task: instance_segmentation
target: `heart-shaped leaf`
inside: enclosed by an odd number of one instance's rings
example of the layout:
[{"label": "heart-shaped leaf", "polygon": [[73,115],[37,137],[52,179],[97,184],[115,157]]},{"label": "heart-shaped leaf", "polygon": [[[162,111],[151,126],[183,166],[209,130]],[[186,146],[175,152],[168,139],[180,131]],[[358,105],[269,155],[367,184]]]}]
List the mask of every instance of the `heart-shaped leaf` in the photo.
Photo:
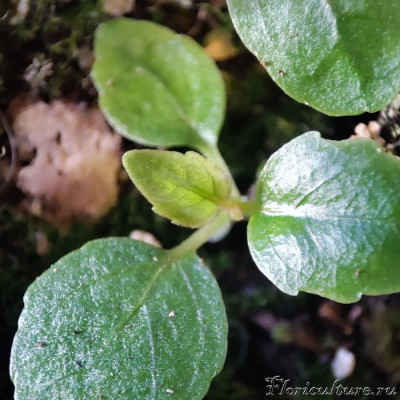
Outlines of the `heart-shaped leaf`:
[{"label": "heart-shaped leaf", "polygon": [[363,293],[371,295],[387,294],[400,291],[400,259],[399,254],[400,232],[400,159],[386,153],[374,142],[368,139],[352,139],[336,142],[321,139],[318,133],[310,132],[295,139],[274,154],[263,169],[257,185],[257,194],[263,210],[251,217],[248,229],[248,239],[251,253],[260,270],[281,290],[292,295],[305,291],[346,303],[357,301]]},{"label": "heart-shaped leaf", "polygon": [[256,56],[283,90],[295,99],[330,115],[346,115],[380,110],[392,100],[400,90],[400,47],[399,32],[400,8],[397,0],[386,0],[382,2],[363,0],[352,1],[344,0],[309,0],[305,1],[291,0],[256,0],[252,1],[228,0],[229,10],[235,26],[243,42]]},{"label": "heart-shaped leaf", "polygon": [[134,150],[126,153],[123,157],[123,164],[133,182],[153,206],[154,212],[170,219],[177,224],[189,227],[197,227],[203,225],[216,215],[220,206],[229,196],[231,192],[231,184],[229,179],[223,171],[216,167],[198,153],[190,151],[185,154],[171,151],[149,150]]},{"label": "heart-shaped leaf", "polygon": [[135,21],[127,19],[115,19],[101,24],[96,33],[95,48],[96,60],[93,67],[92,76],[99,92],[99,103],[109,122],[118,132],[127,138],[149,146],[187,146],[202,150],[204,146],[216,146],[225,108],[225,90],[221,76],[214,63],[197,43],[188,36],[178,35],[169,29],[147,21]]},{"label": "heart-shaped leaf", "polygon": [[12,347],[11,373],[16,389],[15,399],[63,400],[68,399],[201,399],[205,396],[211,380],[221,369],[225,359],[227,327],[225,311],[218,286],[211,273],[194,254],[175,262],[168,259],[170,252],[128,239],[114,238],[95,241],[61,259],[30,286],[24,298],[25,306],[19,321],[19,328]]}]

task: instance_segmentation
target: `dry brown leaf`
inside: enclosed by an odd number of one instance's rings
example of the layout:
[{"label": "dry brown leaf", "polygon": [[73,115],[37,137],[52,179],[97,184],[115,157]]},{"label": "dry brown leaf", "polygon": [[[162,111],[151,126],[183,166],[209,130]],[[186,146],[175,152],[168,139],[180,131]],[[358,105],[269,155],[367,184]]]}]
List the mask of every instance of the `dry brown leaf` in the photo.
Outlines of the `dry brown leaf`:
[{"label": "dry brown leaf", "polygon": [[64,225],[71,219],[84,218],[95,219],[105,214],[117,202],[118,188],[118,176],[120,168],[120,154],[121,138],[111,132],[99,109],[89,109],[82,105],[77,105],[56,101],[49,104],[40,101],[23,105],[14,104],[12,111],[14,118],[13,126],[20,158],[28,164],[20,169],[17,178],[17,186],[31,198],[25,204],[29,211],[59,226]]}]

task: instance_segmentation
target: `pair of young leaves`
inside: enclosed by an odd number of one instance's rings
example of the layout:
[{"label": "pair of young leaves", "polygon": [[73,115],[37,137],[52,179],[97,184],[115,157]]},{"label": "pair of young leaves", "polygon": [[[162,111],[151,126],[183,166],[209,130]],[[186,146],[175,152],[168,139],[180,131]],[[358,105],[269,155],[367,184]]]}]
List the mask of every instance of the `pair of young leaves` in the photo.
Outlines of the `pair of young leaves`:
[{"label": "pair of young leaves", "polygon": [[[317,132],[309,132],[292,141],[274,154],[266,164],[258,180],[255,212],[250,218],[248,230],[248,240],[251,253],[260,270],[284,292],[295,295],[300,290],[318,294],[345,303],[357,301],[363,293],[373,295],[400,291],[398,244],[400,236],[400,163],[398,159],[386,153],[373,141],[362,139],[355,139],[339,142],[323,140]],[[229,181],[225,174],[197,153],[189,152],[185,155],[173,152],[162,152],[154,150],[140,150],[127,153],[124,157],[124,164],[133,181],[154,206],[154,210],[182,225],[195,226],[204,224],[221,209],[228,208],[231,200]]]},{"label": "pair of young leaves", "polygon": [[[193,253],[175,260],[169,252],[126,239],[106,239],[93,242],[63,258],[31,285],[25,296],[25,305],[12,351],[11,373],[16,387],[16,398],[60,399],[65,398],[182,398],[200,399],[205,395],[211,379],[222,367],[226,352],[226,317],[218,287],[212,275]],[[356,140],[337,143],[322,140],[317,133],[309,133],[294,140],[270,158],[257,183],[258,211],[250,218],[248,234],[250,250],[259,268],[281,289],[291,294],[304,290],[345,302],[356,301],[362,293],[377,294],[400,290],[398,257],[395,250],[400,236],[399,162],[367,140]],[[156,210],[178,222],[193,226],[201,225],[215,216],[231,197],[231,184],[216,147],[224,111],[225,95],[222,80],[216,68],[194,41],[148,22],[135,22],[122,19],[109,22],[99,27],[96,40],[96,59],[93,76],[100,95],[100,104],[109,121],[121,134],[142,144],[157,146],[189,146],[203,153],[210,161],[195,153],[180,154],[146,150],[127,153],[123,163],[146,196],[154,202]],[[398,72],[392,29],[369,43],[372,49],[383,48],[389,84],[377,84],[384,96],[368,93],[380,72],[370,54],[355,53],[346,47],[353,39],[347,34],[352,23],[362,16],[376,18],[375,10],[363,2],[353,6],[344,2],[309,2],[311,9],[302,25],[303,12],[297,14],[295,1],[272,1],[243,3],[230,0],[229,4],[235,25],[246,44],[265,42],[268,57],[258,48],[253,49],[284,89],[298,99],[298,83],[302,84],[300,91],[312,97],[300,99],[330,113],[354,113],[366,108],[377,109],[390,100]],[[290,67],[297,58],[312,64],[314,49],[319,55],[318,68],[311,65],[298,81]],[[320,22],[323,34],[319,43],[309,32],[310,17]],[[399,14],[392,0],[379,8],[393,22]],[[324,39],[337,24],[337,44],[326,47]],[[270,29],[283,31],[289,29],[295,48]],[[288,59],[268,59],[282,44]],[[356,65],[365,60],[367,67],[358,71],[346,66],[350,56]],[[366,88],[362,102],[346,102],[350,93],[360,99],[364,94],[353,88]],[[260,39],[250,27],[261,25],[268,36]],[[343,72],[351,73],[347,90]],[[339,89],[335,96],[327,96],[336,85]],[[288,22],[279,27],[282,14]],[[322,53],[325,48],[332,50],[332,56]],[[373,25],[377,35],[381,21]],[[366,32],[369,25],[357,27]],[[170,194],[169,202],[160,201]]]},{"label": "pair of young leaves", "polygon": [[[296,294],[300,289],[344,302],[354,302],[363,294],[383,294],[400,290],[395,241],[399,239],[400,191],[393,189],[399,186],[399,163],[397,159],[384,153],[372,142],[359,139],[337,143],[323,140],[315,133],[309,133],[296,139],[277,152],[266,165],[257,184],[258,211],[250,218],[248,236],[250,251],[260,270],[281,289],[287,293]],[[124,164],[133,181],[154,206],[155,211],[182,225],[194,227],[203,225],[228,205],[231,199],[230,180],[214,163],[220,166],[216,144],[224,111],[225,95],[223,83],[217,68],[194,41],[150,22],[136,22],[122,19],[105,24],[97,31],[96,58],[93,75],[100,94],[100,103],[116,129],[134,140],[148,145],[189,146],[203,153],[210,161],[193,152],[182,154],[152,150],[133,151],[124,156]],[[321,20],[321,42],[304,44],[315,51],[323,45],[328,21],[335,22],[336,29],[343,28],[343,33],[338,40],[342,44],[352,40],[345,33],[350,29],[346,24],[362,15],[371,16],[372,8],[334,3],[329,17]],[[264,2],[264,12],[253,10],[252,17],[259,24],[271,17],[272,2]],[[247,6],[230,1],[234,22],[239,26],[238,15],[250,15]],[[377,77],[368,70],[362,80],[376,85]],[[290,26],[300,34],[301,18],[297,15]],[[393,35],[381,32],[385,48],[393,41]],[[281,7],[287,17],[294,9],[287,2],[281,2]],[[311,2],[313,15],[329,10]],[[321,95],[327,102],[341,96],[343,81],[329,100]],[[271,46],[276,37],[271,33],[262,42]],[[383,7],[387,14],[391,9],[392,1]],[[124,90],[132,84],[127,101]],[[376,93],[366,89],[369,98]],[[337,16],[346,14],[347,18],[343,21]],[[313,74],[314,85],[319,74]],[[246,37],[245,28],[238,30]],[[117,41],[117,37],[133,39]],[[398,62],[395,57],[388,65]],[[385,57],[393,55],[387,50]]]}]

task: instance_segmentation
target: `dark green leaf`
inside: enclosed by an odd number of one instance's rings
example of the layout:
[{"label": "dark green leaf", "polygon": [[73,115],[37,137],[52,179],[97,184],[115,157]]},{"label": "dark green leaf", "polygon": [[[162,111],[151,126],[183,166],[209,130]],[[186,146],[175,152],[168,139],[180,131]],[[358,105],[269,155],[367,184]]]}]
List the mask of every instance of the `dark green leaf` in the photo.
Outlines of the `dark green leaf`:
[{"label": "dark green leaf", "polygon": [[183,145],[201,149],[205,146],[216,146],[225,108],[225,90],[221,76],[214,63],[197,43],[189,37],[176,34],[169,29],[148,21],[136,21],[125,19],[116,19],[102,24],[96,32],[95,51],[96,59],[92,72],[93,79],[99,91],[100,106],[111,124],[118,132],[129,139],[151,146],[174,146]]},{"label": "dark green leaf", "polygon": [[230,12],[235,26],[244,43],[256,56],[267,69],[273,79],[292,97],[325,113],[333,115],[345,115],[376,111],[388,104],[400,90],[400,47],[399,32],[400,8],[397,0],[386,0],[382,2],[363,0],[352,1],[346,0],[332,0],[328,1],[314,0],[301,1],[295,0],[258,0],[252,1],[228,0]]},{"label": "dark green leaf", "polygon": [[154,150],[134,150],[125,154],[123,158],[123,164],[133,182],[153,206],[155,212],[170,219],[177,224],[189,227],[197,227],[205,224],[217,214],[219,205],[230,196],[231,186],[229,179],[223,171],[213,165],[205,158],[199,154],[191,151],[184,154],[178,152]]},{"label": "dark green leaf", "polygon": [[351,139],[340,142],[322,140],[317,132],[309,132],[292,141],[273,155],[267,163],[259,179],[257,190],[259,200],[262,204],[262,211],[251,217],[248,229],[248,237],[251,253],[256,263],[263,273],[284,292],[294,295],[300,290],[317,294],[344,303],[357,301],[363,294],[375,295],[391,293],[400,291],[400,259],[399,254],[400,232],[400,159],[385,153],[376,143],[368,139]]},{"label": "dark green leaf", "polygon": [[227,327],[225,312],[219,289],[211,273],[194,254],[173,263],[168,260],[168,252],[140,242],[114,238],[95,241],[64,257],[32,284],[24,297],[25,307],[19,321],[19,328],[12,348],[11,375],[16,387],[16,399],[64,400],[69,399],[201,399],[205,396],[212,378],[220,371],[225,359]]}]

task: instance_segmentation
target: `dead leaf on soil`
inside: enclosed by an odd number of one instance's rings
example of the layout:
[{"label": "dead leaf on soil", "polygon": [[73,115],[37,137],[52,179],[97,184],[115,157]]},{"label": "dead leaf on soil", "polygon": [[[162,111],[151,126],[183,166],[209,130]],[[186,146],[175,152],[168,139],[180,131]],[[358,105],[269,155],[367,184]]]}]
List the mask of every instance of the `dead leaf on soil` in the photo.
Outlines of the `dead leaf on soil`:
[{"label": "dead leaf on soil", "polygon": [[81,104],[77,105],[58,101],[48,104],[41,101],[26,103],[17,100],[9,109],[14,121],[13,126],[20,160],[28,165],[21,167],[17,175],[17,186],[30,197],[23,204],[30,212],[41,217],[58,226],[65,226],[72,219],[95,219],[102,216],[116,204],[118,192],[118,175],[120,168],[120,155],[121,137],[112,133],[98,109],[90,109]]}]

